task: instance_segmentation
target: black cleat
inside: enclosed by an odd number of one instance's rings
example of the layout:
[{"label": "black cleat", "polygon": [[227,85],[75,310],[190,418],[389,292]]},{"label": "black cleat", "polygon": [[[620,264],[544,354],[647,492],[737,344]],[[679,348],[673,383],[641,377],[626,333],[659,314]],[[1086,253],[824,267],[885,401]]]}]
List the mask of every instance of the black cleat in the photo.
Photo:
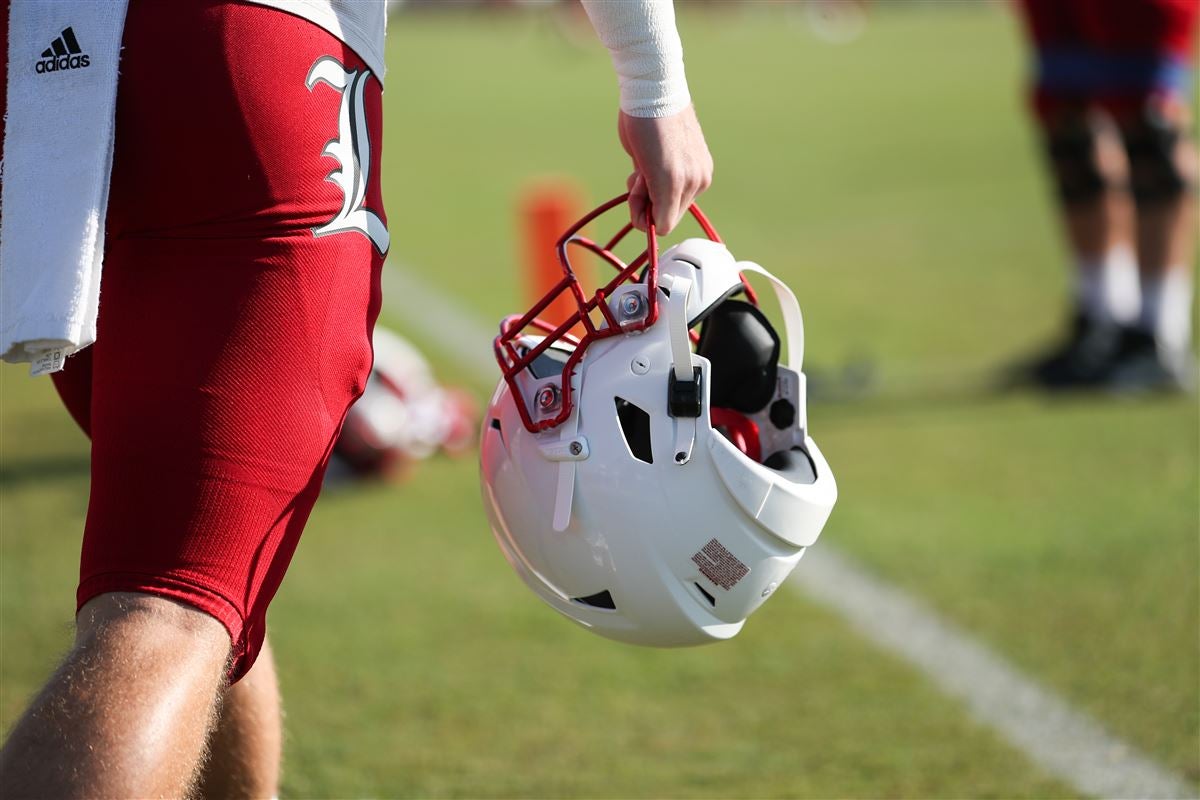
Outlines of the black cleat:
[{"label": "black cleat", "polygon": [[1171,353],[1159,345],[1153,334],[1137,328],[1127,327],[1121,329],[1116,351],[1105,381],[1105,389],[1119,393],[1182,392],[1194,392],[1196,379],[1194,358],[1187,352]]},{"label": "black cleat", "polygon": [[1121,338],[1122,329],[1113,322],[1099,321],[1081,312],[1076,312],[1066,338],[1048,352],[1018,368],[1018,382],[1051,391],[1067,391],[1099,388],[1105,385],[1111,371]]}]

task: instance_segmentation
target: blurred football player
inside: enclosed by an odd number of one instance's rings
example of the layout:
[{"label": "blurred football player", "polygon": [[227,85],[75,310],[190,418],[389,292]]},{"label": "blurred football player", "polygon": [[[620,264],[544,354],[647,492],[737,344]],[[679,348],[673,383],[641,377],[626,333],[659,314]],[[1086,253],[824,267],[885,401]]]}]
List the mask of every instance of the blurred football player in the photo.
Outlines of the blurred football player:
[{"label": "blurred football player", "polygon": [[1190,72],[1200,0],[1021,0],[1020,4],[1036,53],[1036,73],[1030,97],[1057,192],[1074,265],[1074,306],[1066,339],[1028,366],[1027,377],[1048,390],[1106,387],[1118,390],[1181,389],[1193,387],[1194,365],[1190,350],[1196,223],[1197,151],[1190,135]]},{"label": "blurred football player", "polygon": [[[380,306],[380,273],[389,242],[379,183],[385,8],[383,0],[174,0],[130,0],[123,30],[100,314],[95,344],[67,360],[54,382],[68,409],[92,440],[91,494],[84,534],[74,643],[62,663],[13,728],[0,754],[0,796],[15,797],[182,797],[197,789],[205,796],[277,796],[281,741],[278,691],[266,636],[266,614],[306,523],[347,410],[368,384],[372,355],[369,337]],[[613,61],[620,80],[619,138],[633,161],[631,215],[644,230],[650,207],[659,230],[668,232],[711,179],[712,160],[692,107],[671,2],[588,0],[586,8]],[[95,11],[89,0],[43,5],[13,0],[4,38],[16,65],[88,48],[89,31],[76,22],[68,38],[63,22],[9,41],[17,9]]]}]

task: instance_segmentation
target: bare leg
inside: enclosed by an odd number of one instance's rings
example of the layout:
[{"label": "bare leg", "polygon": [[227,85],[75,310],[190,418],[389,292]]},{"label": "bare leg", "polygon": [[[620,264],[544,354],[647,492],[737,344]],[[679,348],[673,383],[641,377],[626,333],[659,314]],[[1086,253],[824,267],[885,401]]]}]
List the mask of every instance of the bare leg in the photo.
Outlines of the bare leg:
[{"label": "bare leg", "polygon": [[212,722],[230,648],[226,628],[207,614],[163,598],[133,593],[109,593],[93,599],[78,613],[76,641],[70,653],[14,728],[0,755],[0,795],[6,798],[37,797],[182,797],[193,784]]},{"label": "bare leg", "polygon": [[253,667],[242,680],[227,689],[222,700],[218,723],[209,743],[210,757],[203,770],[200,785],[200,796],[207,798],[268,798],[277,796],[280,771],[282,739],[280,701],[272,652],[269,643],[265,642]]},{"label": "bare leg", "polygon": [[1145,197],[1139,199],[1137,216],[1139,261],[1143,275],[1156,276],[1171,268],[1190,268],[1195,250],[1197,208],[1195,190],[1197,178],[1197,145],[1186,133],[1190,125],[1186,105],[1172,105],[1158,110],[1163,119],[1158,127],[1177,132],[1167,156],[1161,160],[1145,155],[1155,134],[1152,126],[1142,119],[1123,120],[1122,134],[1135,150],[1140,142],[1143,157],[1133,159],[1135,185],[1141,187]]},{"label": "bare leg", "polygon": [[1127,337],[1122,366],[1115,376],[1116,381],[1133,388],[1191,389],[1194,385],[1194,362],[1191,356],[1193,286],[1192,263],[1195,255],[1197,206],[1195,191],[1198,159],[1195,142],[1187,135],[1190,120],[1186,103],[1165,103],[1145,107],[1143,113],[1122,119],[1122,135],[1129,153],[1137,207],[1138,239],[1142,303],[1136,331]]},{"label": "bare leg", "polygon": [[[1161,205],[1152,205],[1138,212],[1138,257],[1143,275],[1162,275],[1167,269],[1190,269],[1195,248],[1197,207],[1195,194],[1189,192]],[[1181,148],[1186,147],[1186,143],[1180,142]]]}]

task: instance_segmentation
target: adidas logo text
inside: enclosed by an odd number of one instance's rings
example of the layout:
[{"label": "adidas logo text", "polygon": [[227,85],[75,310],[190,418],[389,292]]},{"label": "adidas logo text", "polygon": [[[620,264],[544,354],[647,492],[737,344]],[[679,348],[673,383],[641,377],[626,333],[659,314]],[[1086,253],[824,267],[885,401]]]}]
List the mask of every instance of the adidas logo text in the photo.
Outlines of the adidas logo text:
[{"label": "adidas logo text", "polygon": [[90,57],[83,52],[76,38],[72,27],[68,27],[62,31],[60,38],[55,39],[48,48],[41,53],[41,59],[36,64],[35,69],[36,73],[41,74],[63,70],[85,68],[90,66]]}]

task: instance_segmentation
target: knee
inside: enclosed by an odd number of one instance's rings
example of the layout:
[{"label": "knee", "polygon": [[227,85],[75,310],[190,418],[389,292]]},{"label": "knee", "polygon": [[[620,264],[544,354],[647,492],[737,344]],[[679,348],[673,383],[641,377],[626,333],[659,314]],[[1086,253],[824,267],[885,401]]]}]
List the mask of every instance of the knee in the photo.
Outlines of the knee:
[{"label": "knee", "polygon": [[1060,115],[1052,119],[1043,120],[1043,146],[1054,176],[1059,197],[1068,206],[1085,204],[1094,201],[1110,189],[1123,188],[1126,179],[1125,168],[1113,133],[1082,112]]},{"label": "knee", "polygon": [[1130,165],[1133,193],[1138,203],[1151,205],[1171,202],[1196,189],[1197,169],[1196,147],[1188,136],[1186,111],[1149,106],[1137,114],[1121,120],[1121,134]]}]

